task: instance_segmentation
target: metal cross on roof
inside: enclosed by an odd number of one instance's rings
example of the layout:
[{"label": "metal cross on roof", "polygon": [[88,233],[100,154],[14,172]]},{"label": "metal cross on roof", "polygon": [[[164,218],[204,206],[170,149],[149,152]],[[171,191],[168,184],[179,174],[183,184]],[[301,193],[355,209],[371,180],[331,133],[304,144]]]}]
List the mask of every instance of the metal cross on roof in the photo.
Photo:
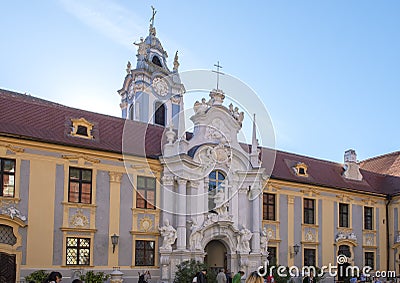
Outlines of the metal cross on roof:
[{"label": "metal cross on roof", "polygon": [[153,6],[151,6],[152,10],[152,16],[150,20],[151,24],[151,26],[154,26],[154,19],[157,12]]},{"label": "metal cross on roof", "polygon": [[219,87],[218,89],[219,85],[219,76],[220,74],[224,75],[225,74],[219,71],[222,66],[221,67],[218,60],[217,63],[218,64],[214,64],[215,68],[216,66],[217,68],[216,72],[215,70],[211,71],[214,72],[217,74],[217,83],[216,88],[218,91]]}]

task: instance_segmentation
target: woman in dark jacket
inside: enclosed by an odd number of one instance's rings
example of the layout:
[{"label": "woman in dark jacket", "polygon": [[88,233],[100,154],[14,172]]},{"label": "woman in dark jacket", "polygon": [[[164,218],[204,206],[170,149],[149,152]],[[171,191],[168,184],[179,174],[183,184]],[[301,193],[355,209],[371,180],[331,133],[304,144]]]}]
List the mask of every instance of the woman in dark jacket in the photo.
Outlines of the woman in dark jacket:
[{"label": "woman in dark jacket", "polygon": [[56,272],[54,271],[50,273],[48,277],[44,282],[47,283],[57,283],[61,282],[62,276],[60,272]]},{"label": "woman in dark jacket", "polygon": [[207,271],[208,270],[204,269],[198,273],[197,276],[197,283],[207,283],[207,280],[206,275]]}]

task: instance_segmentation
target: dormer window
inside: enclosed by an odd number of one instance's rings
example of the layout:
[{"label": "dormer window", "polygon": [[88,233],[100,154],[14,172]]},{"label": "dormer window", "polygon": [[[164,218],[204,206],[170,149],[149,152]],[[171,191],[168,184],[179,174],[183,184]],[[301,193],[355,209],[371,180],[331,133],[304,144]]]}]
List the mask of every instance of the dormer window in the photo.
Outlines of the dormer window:
[{"label": "dormer window", "polygon": [[87,137],[88,135],[88,130],[86,126],[83,126],[79,125],[77,129],[77,130],[76,134],[78,135],[82,135]]},{"label": "dormer window", "polygon": [[93,137],[91,133],[93,128],[94,124],[93,124],[89,122],[84,118],[79,118],[81,119],[71,119],[72,124],[72,128],[71,135],[73,136],[85,138],[89,139],[93,139]]},{"label": "dormer window", "polygon": [[296,175],[301,176],[307,177],[308,176],[307,171],[308,168],[306,164],[301,162],[300,162],[296,164],[293,168],[296,174]]}]

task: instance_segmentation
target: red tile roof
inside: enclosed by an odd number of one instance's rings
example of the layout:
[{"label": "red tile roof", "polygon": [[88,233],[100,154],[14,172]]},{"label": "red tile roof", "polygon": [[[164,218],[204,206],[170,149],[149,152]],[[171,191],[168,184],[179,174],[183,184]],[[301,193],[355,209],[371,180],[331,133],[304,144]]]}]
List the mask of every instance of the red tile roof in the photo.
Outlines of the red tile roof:
[{"label": "red tile roof", "polygon": [[387,175],[400,176],[400,151],[396,151],[398,152],[395,152],[379,156],[368,159],[365,160],[360,163],[361,168],[365,170]]},{"label": "red tile roof", "polygon": [[[33,140],[84,148],[120,153],[125,152],[133,155],[144,156],[156,156],[160,154],[161,150],[161,139],[164,128],[159,126],[146,124],[82,110],[69,107],[34,97],[5,90],[0,90],[0,134],[10,136]],[[92,140],[76,137],[70,135],[72,125],[71,118],[83,118],[94,124],[92,132],[94,139]],[[131,146],[123,148],[122,144],[124,139],[134,141],[130,143]],[[143,152],[146,147],[146,154]],[[145,141],[145,147],[142,145]]]},{"label": "red tile roof", "polygon": [[[126,153],[137,156],[156,158],[161,155],[161,146],[164,128],[159,126],[118,118],[73,108],[30,96],[5,90],[0,90],[0,136],[8,136],[76,147],[118,153]],[[317,159],[281,151],[273,151],[263,147],[262,152],[263,167],[273,174],[271,178],[275,179],[334,188],[386,195],[400,192],[400,177],[389,176],[370,171],[365,168],[361,169],[363,181],[354,181],[346,179],[342,176],[343,170],[342,164]],[[71,136],[72,118],[83,118],[94,124],[92,132],[94,139],[90,140]],[[296,175],[291,167],[299,162],[305,163],[308,168],[306,177]],[[275,163],[269,161],[274,159],[274,152],[276,152]]]},{"label": "red tile roof", "polygon": [[[346,179],[343,175],[344,169],[342,164],[313,158],[285,152],[281,151],[277,151],[274,167],[271,175],[272,179],[277,179],[281,180],[314,185],[347,190],[367,192],[377,194],[392,194],[400,191],[400,178],[391,176],[388,176],[360,169],[363,179],[360,181]],[[300,162],[307,164],[307,177],[296,175],[293,167]],[[268,163],[269,160],[267,156],[271,154],[271,150],[263,149],[263,164]]]}]

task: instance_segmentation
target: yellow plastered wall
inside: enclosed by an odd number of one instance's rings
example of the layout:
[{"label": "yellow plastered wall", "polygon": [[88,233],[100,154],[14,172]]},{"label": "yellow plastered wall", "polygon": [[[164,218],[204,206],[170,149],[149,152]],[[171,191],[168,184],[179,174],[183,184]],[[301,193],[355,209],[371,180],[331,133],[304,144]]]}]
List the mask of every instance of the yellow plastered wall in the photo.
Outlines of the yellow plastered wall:
[{"label": "yellow plastered wall", "polygon": [[319,224],[322,225],[322,264],[327,266],[332,262],[336,262],[333,261],[336,257],[334,253],[334,248],[333,244],[335,241],[334,236],[334,204],[333,200],[327,199],[322,199],[322,203],[321,212],[323,216],[322,219],[322,223]]},{"label": "yellow plastered wall", "polygon": [[28,222],[27,252],[26,263],[27,267],[38,267],[43,268],[52,265],[53,253],[54,219],[55,180],[55,171],[56,167],[53,162],[42,160],[31,160],[30,165],[29,203],[28,213],[29,217]]},{"label": "yellow plastered wall", "polygon": [[[380,262],[379,269],[384,270],[389,270],[387,266],[387,259],[386,238],[386,208],[384,205],[380,205],[376,207],[380,208],[379,209],[379,223],[376,223],[377,232],[379,233],[379,239],[378,248],[380,256]],[[375,261],[377,260],[376,257],[376,252],[375,255]]]},{"label": "yellow plastered wall", "polygon": [[[120,223],[120,189],[122,173],[110,172],[110,217],[109,232],[109,236],[114,234],[119,235]],[[113,253],[111,241],[108,247],[108,266],[118,266],[118,261],[119,249],[117,245]]]}]

